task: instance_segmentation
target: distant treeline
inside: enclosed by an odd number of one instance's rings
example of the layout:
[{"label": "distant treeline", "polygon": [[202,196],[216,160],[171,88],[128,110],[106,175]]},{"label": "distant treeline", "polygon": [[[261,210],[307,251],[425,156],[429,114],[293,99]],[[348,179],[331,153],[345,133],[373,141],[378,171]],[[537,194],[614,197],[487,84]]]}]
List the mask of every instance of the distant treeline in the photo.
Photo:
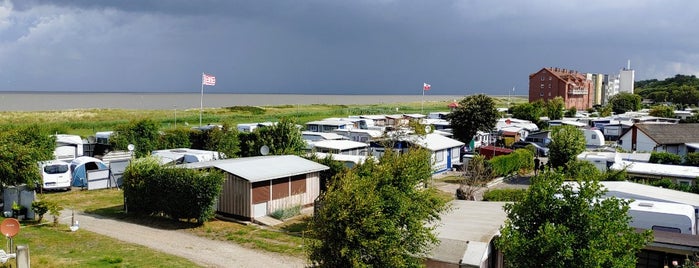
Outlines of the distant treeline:
[{"label": "distant treeline", "polygon": [[639,81],[635,82],[635,93],[639,95],[644,99],[649,99],[657,102],[671,102],[675,104],[679,104],[684,107],[693,106],[697,106],[699,103],[699,78],[693,75],[681,75],[679,74],[674,77],[663,80],[652,79]]}]

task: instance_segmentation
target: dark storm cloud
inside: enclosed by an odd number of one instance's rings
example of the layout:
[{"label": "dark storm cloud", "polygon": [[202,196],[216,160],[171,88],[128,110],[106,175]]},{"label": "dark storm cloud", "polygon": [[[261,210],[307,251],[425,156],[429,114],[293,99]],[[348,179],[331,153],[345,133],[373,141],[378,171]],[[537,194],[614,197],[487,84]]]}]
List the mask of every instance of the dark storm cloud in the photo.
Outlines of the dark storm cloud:
[{"label": "dark storm cloud", "polygon": [[[585,72],[616,73],[630,58],[638,79],[663,78],[677,73],[699,74],[698,31],[696,27],[699,4],[681,1],[560,1],[477,1],[465,0],[409,1],[377,0],[340,1],[329,0],[284,1],[150,0],[96,1],[0,0],[0,90],[59,90],[192,91],[198,88],[197,75],[204,71],[216,74],[219,81],[215,90],[230,92],[301,93],[370,93],[419,94],[422,81],[433,84],[432,94],[508,93],[515,86],[518,94],[525,94],[529,74],[543,67],[556,66]],[[4,14],[1,7],[9,4],[11,11]]]}]

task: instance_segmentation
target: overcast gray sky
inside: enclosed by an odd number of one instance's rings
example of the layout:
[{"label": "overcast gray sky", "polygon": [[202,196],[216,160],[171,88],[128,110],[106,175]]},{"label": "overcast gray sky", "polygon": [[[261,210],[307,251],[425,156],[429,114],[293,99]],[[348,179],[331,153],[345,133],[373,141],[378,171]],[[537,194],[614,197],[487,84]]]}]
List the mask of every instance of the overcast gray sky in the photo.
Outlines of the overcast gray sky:
[{"label": "overcast gray sky", "polygon": [[0,0],[0,91],[61,91],[198,92],[201,87],[201,72],[216,75],[217,86],[205,88],[206,92],[246,93],[370,94],[420,94],[423,81],[432,84],[429,94],[455,95],[481,93],[505,95],[515,86],[515,94],[526,94],[529,75],[544,67],[560,67],[585,72],[616,74],[630,60],[637,79],[663,79],[678,74],[699,75],[699,1],[659,0],[587,0],[583,1],[497,0],[248,0]]}]

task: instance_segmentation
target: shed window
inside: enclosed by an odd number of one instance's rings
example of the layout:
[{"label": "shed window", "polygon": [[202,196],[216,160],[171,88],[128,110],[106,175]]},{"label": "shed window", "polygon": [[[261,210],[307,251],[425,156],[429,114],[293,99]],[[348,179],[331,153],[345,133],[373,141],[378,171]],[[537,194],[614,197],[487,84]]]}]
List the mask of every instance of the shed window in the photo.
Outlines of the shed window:
[{"label": "shed window", "polygon": [[288,177],[286,178],[276,179],[272,181],[272,199],[274,200],[284,198],[289,196],[289,179]]},{"label": "shed window", "polygon": [[260,182],[256,182],[252,184],[252,203],[255,204],[261,203],[265,202],[270,201],[270,186],[269,181],[264,181]]},{"label": "shed window", "polygon": [[291,193],[292,195],[306,193],[306,176],[305,174],[303,175],[298,175],[293,177],[291,181]]}]

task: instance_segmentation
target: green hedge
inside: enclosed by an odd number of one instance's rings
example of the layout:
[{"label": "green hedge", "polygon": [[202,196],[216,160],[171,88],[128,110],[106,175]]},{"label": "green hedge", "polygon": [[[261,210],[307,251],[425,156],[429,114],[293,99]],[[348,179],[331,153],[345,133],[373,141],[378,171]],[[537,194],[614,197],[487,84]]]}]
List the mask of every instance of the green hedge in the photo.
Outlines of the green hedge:
[{"label": "green hedge", "polygon": [[129,213],[153,215],[164,215],[176,219],[196,219],[199,224],[213,218],[215,212],[213,207],[222,189],[224,178],[223,173],[212,171],[202,171],[182,168],[168,167],[161,167],[157,159],[153,157],[146,157],[134,161],[127,168],[123,177],[123,185],[125,201]]},{"label": "green hedge", "polygon": [[525,149],[518,149],[513,152],[507,155],[496,156],[490,160],[493,170],[497,176],[508,176],[519,172],[523,170],[532,170],[534,166],[534,157],[533,153],[529,150]]},{"label": "green hedge", "polygon": [[509,202],[516,202],[521,200],[525,197],[527,189],[491,189],[484,192],[483,197],[483,201]]}]

